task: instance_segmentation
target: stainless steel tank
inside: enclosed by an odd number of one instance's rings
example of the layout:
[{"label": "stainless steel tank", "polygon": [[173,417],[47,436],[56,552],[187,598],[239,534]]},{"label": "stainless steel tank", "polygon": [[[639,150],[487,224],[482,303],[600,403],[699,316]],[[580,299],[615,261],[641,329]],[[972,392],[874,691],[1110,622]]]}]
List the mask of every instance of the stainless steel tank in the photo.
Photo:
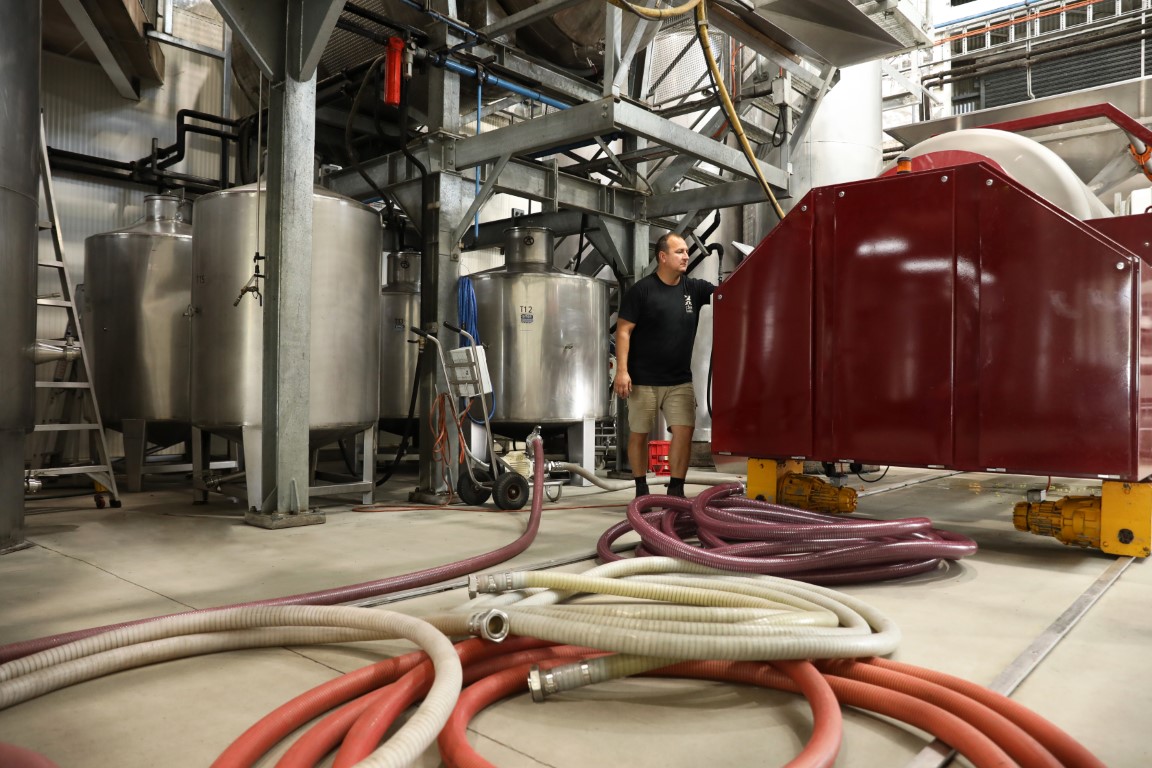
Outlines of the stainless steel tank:
[{"label": "stainless steel tank", "polygon": [[0,531],[0,551],[19,545],[23,541],[24,479],[24,435],[34,424],[34,366],[26,353],[34,344],[37,248],[38,172],[41,11],[39,1],[0,0],[0,50],[4,66],[0,81],[0,195],[0,331]]},{"label": "stainless steel tank", "polygon": [[187,440],[190,421],[190,326],[188,309],[191,302],[192,254],[191,202],[167,195],[146,196],[144,221],[125,229],[89,236],[85,241],[85,321],[96,392],[105,425],[121,431],[125,419],[141,419],[147,422],[147,440],[164,446]]},{"label": "stainless steel tank", "polygon": [[[263,308],[255,293],[240,293],[253,277],[255,253],[264,249],[264,221],[267,203],[263,189],[251,184],[206,195],[196,201],[193,232],[191,415],[194,426],[240,441],[244,429],[262,426]],[[311,443],[316,447],[375,424],[379,406],[379,292],[381,228],[377,214],[367,206],[318,187],[314,191],[312,258],[309,421]]]},{"label": "stainless steel tank", "polygon": [[379,420],[381,427],[389,431],[401,432],[408,415],[412,385],[418,359],[418,346],[407,342],[414,337],[409,328],[419,326],[420,286],[420,256],[419,252],[404,251],[387,253],[385,260],[385,274],[380,297],[380,393]]},{"label": "stainless steel tank", "polygon": [[552,266],[553,237],[549,229],[515,228],[508,230],[504,267],[471,275],[476,297],[480,339],[487,348],[487,361],[494,389],[494,426],[499,433],[515,437],[527,432],[533,425],[558,426],[607,417],[608,409],[608,287],[598,279],[561,272]]}]

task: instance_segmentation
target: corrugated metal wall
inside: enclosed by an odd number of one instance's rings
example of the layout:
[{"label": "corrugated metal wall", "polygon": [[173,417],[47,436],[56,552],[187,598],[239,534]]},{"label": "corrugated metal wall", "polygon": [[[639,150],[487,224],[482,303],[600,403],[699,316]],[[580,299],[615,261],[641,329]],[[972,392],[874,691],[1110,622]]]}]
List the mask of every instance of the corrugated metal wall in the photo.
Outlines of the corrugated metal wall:
[{"label": "corrugated metal wall", "polygon": [[[150,154],[154,136],[162,147],[176,142],[176,112],[184,107],[219,115],[221,106],[223,64],[217,59],[169,46],[165,48],[165,83],[143,86],[140,101],[125,100],[116,92],[100,66],[44,52],[41,96],[48,146],[127,162]],[[145,187],[66,174],[54,174],[53,184],[69,273],[77,286],[83,281],[84,240],[89,236],[131,225],[143,217],[143,197],[152,192]],[[190,134],[186,159],[172,169],[213,179],[218,175],[218,141]],[[37,330],[38,338],[61,338],[65,330],[66,316],[63,310],[40,308]],[[48,270],[41,270],[39,295],[58,292],[58,285]],[[41,235],[40,258],[54,258],[50,236],[47,232]],[[42,439],[28,439],[26,457],[43,448]],[[38,367],[38,379],[52,379],[53,364]],[[45,413],[47,392],[38,392],[37,414]],[[108,445],[114,456],[122,452],[118,438]],[[68,454],[86,455],[85,446],[73,445]],[[48,219],[42,202],[41,220]]]},{"label": "corrugated metal wall", "polygon": [[[165,84],[145,88],[139,102],[120,98],[100,66],[47,53],[43,57],[42,103],[49,147],[125,161],[140,159],[150,153],[153,136],[165,147],[176,140],[175,115],[180,108],[191,108],[215,114],[220,112],[222,65],[220,61],[198,54],[170,47],[165,50],[166,62]],[[143,198],[149,191],[139,186],[59,174],[53,180],[71,274],[78,283],[83,275],[83,240],[89,235],[122,227],[141,219]],[[190,134],[187,159],[172,169],[211,178],[218,175],[218,141]],[[52,250],[46,237],[42,242],[42,255],[49,256]]]}]

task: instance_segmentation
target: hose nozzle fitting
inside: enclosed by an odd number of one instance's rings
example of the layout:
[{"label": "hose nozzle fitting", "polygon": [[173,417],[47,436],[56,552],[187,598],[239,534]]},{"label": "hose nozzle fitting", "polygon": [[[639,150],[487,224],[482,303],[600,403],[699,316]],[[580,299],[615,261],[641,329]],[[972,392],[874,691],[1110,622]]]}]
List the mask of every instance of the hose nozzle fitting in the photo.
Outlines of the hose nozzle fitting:
[{"label": "hose nozzle fitting", "polygon": [[483,593],[498,593],[514,590],[512,572],[503,572],[505,573],[472,575],[468,577],[469,598],[474,598]]},{"label": "hose nozzle fitting", "polygon": [[484,611],[470,615],[468,629],[470,634],[477,636],[489,641],[498,643],[503,641],[509,633],[509,615],[503,611],[495,609]]},{"label": "hose nozzle fitting", "polygon": [[528,685],[534,701],[541,702],[548,696],[564,691],[571,690],[593,684],[596,680],[590,664],[586,659],[578,662],[561,665],[544,671],[537,665],[531,666],[528,678]]},{"label": "hose nozzle fitting", "polygon": [[537,665],[532,665],[527,678],[528,687],[534,702],[540,703],[545,701],[546,697],[557,692],[554,677],[550,671],[544,671]]}]

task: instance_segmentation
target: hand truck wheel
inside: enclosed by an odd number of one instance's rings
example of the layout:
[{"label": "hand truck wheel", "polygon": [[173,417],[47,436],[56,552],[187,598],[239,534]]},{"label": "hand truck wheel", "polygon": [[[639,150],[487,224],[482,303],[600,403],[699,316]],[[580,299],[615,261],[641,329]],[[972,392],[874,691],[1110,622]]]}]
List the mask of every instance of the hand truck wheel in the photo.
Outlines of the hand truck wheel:
[{"label": "hand truck wheel", "polygon": [[525,505],[529,494],[529,488],[527,480],[521,475],[514,471],[505,471],[494,481],[492,493],[494,502],[499,509],[506,510],[519,510]]},{"label": "hand truck wheel", "polygon": [[469,475],[467,467],[460,465],[456,490],[459,498],[466,504],[473,506],[483,505],[490,497],[492,492],[488,486],[491,482],[491,477],[488,471],[477,467],[472,469],[477,481],[486,485],[477,485]]}]

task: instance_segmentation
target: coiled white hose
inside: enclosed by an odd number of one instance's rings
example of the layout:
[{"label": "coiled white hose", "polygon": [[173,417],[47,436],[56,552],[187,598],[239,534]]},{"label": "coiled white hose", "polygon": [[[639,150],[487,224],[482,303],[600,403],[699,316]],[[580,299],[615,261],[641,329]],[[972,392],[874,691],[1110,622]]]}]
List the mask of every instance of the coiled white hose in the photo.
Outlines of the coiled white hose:
[{"label": "coiled white hose", "polygon": [[[895,650],[901,637],[898,629],[887,617],[862,601],[830,589],[776,577],[756,575],[737,576],[671,558],[651,557],[610,563],[583,574],[544,572],[511,572],[470,577],[469,588],[475,593],[513,592],[515,598],[481,602],[485,606],[499,603],[508,615],[509,633],[616,652],[624,656],[600,658],[552,669],[540,685],[547,694],[667,665],[673,660],[767,660],[851,658],[888,655]],[[611,595],[632,599],[659,600],[671,605],[610,605],[570,606],[561,604],[579,595]],[[540,587],[547,591],[525,593]]]},{"label": "coiled white hose", "polygon": [[[436,677],[422,705],[395,734],[360,765],[376,768],[409,766],[432,744],[452,712],[462,684],[462,667],[451,641],[429,622],[396,613],[375,609],[317,606],[278,606],[231,609],[208,613],[180,615],[95,636],[0,666],[0,709],[80,681],[160,660],[257,645],[281,645],[299,642],[333,642],[360,639],[404,638],[429,653]],[[469,625],[472,617],[460,616],[448,623],[453,630]]]}]

